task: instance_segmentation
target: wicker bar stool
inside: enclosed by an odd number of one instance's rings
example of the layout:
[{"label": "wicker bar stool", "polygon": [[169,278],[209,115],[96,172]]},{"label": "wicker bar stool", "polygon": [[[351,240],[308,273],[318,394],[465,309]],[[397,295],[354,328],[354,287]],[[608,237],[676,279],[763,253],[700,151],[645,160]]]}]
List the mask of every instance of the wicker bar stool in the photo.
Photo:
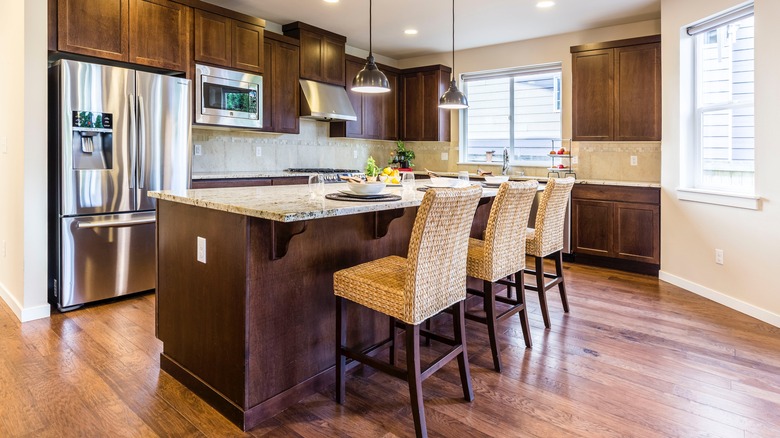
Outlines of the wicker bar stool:
[{"label": "wicker bar stool", "polygon": [[[407,258],[390,256],[338,271],[334,275],[334,291],[337,303],[336,310],[337,329],[336,344],[336,401],[343,404],[345,398],[345,374],[346,358],[353,359],[408,382],[415,428],[417,436],[427,436],[421,382],[452,359],[457,358],[464,398],[469,402],[473,399],[465,336],[464,303],[466,296],[466,264],[469,233],[481,191],[478,185],[460,189],[428,189],[418,210],[411,236]],[[360,351],[346,347],[346,301],[353,302],[390,316],[390,339]],[[426,332],[429,337],[453,347],[448,351],[423,369],[420,362],[420,326],[425,320],[448,308],[452,308],[454,332],[453,339]],[[396,322],[404,323],[406,331],[406,369],[395,367],[396,337]],[[388,341],[391,345],[389,364],[367,354]]]},{"label": "wicker bar stool", "polygon": [[[538,187],[538,181],[506,182],[501,185],[493,202],[484,235],[484,240],[469,238],[467,265],[467,276],[483,280],[483,290],[468,289],[469,293],[483,297],[484,316],[468,312],[465,315],[466,319],[476,321],[487,325],[494,366],[495,371],[501,372],[500,350],[498,346],[496,324],[519,312],[520,320],[526,347],[532,346],[524,293],[523,272],[525,265],[525,238],[531,206]],[[496,295],[494,283],[504,284],[517,289],[516,299]],[[497,314],[496,301],[510,305],[510,307]],[[512,280],[502,280],[508,277]]]},{"label": "wicker bar stool", "polygon": [[[534,257],[536,269],[524,271],[536,277],[536,285],[525,285],[525,289],[538,291],[541,310],[546,329],[551,327],[546,297],[546,291],[557,285],[559,290],[564,311],[569,312],[562,267],[562,257],[564,226],[565,215],[570,193],[575,181],[575,178],[549,179],[539,203],[535,224],[535,228],[529,228],[526,237],[526,253]],[[555,260],[555,274],[544,272],[543,258],[552,255]],[[545,278],[552,278],[551,282],[545,283]]]}]

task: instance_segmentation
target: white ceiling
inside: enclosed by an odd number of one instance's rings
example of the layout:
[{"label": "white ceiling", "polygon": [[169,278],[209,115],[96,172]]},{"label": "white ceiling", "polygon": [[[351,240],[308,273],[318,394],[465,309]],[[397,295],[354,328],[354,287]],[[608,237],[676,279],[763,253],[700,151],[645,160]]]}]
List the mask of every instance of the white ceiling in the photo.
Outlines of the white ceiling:
[{"label": "white ceiling", "polygon": [[[557,0],[553,8],[541,9],[536,7],[537,0],[455,0],[455,49],[459,50],[613,25],[660,18],[660,0]],[[396,59],[401,59],[449,51],[452,45],[451,0],[373,0],[373,52]],[[348,45],[365,50],[369,49],[369,0],[341,0],[337,3],[327,3],[322,0],[208,0],[208,2],[279,24],[300,21],[346,36]],[[402,32],[409,27],[417,28],[420,33],[415,36],[407,36]]]}]

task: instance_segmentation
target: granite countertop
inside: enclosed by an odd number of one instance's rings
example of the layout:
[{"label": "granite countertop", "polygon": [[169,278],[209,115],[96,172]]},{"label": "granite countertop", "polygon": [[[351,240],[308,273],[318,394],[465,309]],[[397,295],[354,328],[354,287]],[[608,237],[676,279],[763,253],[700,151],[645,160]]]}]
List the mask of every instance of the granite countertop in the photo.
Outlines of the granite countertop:
[{"label": "granite countertop", "polygon": [[[402,187],[388,187],[385,191],[403,196],[403,200],[390,202],[360,202],[340,201],[321,198],[311,199],[307,185],[289,185],[282,186],[244,187],[201,189],[193,189],[181,191],[165,191],[149,192],[149,196],[158,199],[281,222],[293,222],[314,219],[419,206],[424,195],[423,191],[415,190],[410,193],[404,193]],[[325,184],[325,193],[332,193],[348,188],[345,183]],[[496,195],[497,189],[483,188],[483,197],[492,197]],[[419,181],[416,186],[422,186],[425,182]]]},{"label": "granite countertop", "polygon": [[[637,187],[659,188],[661,187],[660,182],[640,181],[603,180],[587,179],[576,179],[575,184],[609,185]],[[547,181],[550,178],[546,177],[522,176],[510,175],[510,180],[517,181],[536,180],[542,183]],[[443,177],[452,177],[454,178],[458,176],[458,172],[434,172]],[[427,175],[427,172],[423,171],[413,171],[417,175]],[[472,178],[480,178],[476,173],[471,173],[468,175]]]}]

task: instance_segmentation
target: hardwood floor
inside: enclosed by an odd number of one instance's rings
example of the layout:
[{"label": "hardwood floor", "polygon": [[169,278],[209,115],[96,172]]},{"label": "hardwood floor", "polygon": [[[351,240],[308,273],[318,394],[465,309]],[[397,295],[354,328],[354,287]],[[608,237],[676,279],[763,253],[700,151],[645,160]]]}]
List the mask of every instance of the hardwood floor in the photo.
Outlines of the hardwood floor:
[{"label": "hardwood floor", "polygon": [[[565,271],[571,314],[563,314],[556,290],[548,291],[552,328],[544,330],[535,293],[528,293],[533,349],[525,348],[518,317],[500,324],[503,373],[494,372],[485,326],[467,322],[468,344],[475,401],[463,403],[456,362],[450,363],[423,384],[429,433],[433,436],[645,437],[696,436],[733,437],[780,437],[780,330],[651,277],[567,263]],[[125,436],[212,436],[373,437],[414,436],[406,383],[365,368],[347,376],[347,401],[342,407],[333,401],[333,386],[308,398],[245,434],[159,368],[160,343],[154,336],[154,295],[149,294],[95,306],[21,325],[4,303],[0,302],[0,437]],[[448,328],[449,315],[440,315],[433,327]],[[434,358],[437,347],[435,341],[422,359]]]}]

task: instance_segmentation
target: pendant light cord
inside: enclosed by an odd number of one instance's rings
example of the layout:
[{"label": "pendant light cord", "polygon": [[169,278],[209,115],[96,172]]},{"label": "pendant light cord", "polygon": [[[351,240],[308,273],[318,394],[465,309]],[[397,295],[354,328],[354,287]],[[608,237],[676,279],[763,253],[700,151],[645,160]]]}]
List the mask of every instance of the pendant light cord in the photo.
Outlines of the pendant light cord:
[{"label": "pendant light cord", "polygon": [[372,54],[372,4],[372,0],[370,0],[370,6],[369,11],[370,9],[369,26],[369,56],[373,55]]},{"label": "pendant light cord", "polygon": [[454,12],[455,4],[455,0],[452,0],[452,71],[451,78],[454,82],[455,78],[455,32],[454,28],[455,24],[455,10]]}]

